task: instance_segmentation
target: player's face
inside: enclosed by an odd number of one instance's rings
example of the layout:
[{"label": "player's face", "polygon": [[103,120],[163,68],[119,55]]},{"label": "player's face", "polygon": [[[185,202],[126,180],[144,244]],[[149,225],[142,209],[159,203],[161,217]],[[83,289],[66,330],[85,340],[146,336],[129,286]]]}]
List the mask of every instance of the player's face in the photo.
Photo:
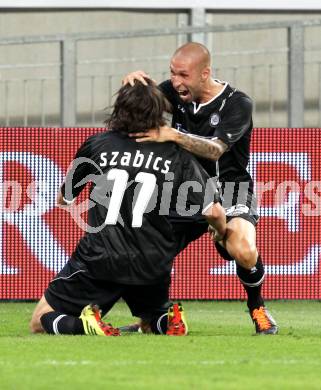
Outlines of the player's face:
[{"label": "player's face", "polygon": [[198,64],[194,64],[193,61],[189,60],[185,57],[176,56],[172,58],[170,65],[171,79],[172,84],[174,88],[178,93],[180,97],[184,102],[188,102],[195,101],[199,100],[201,96],[201,73]]}]

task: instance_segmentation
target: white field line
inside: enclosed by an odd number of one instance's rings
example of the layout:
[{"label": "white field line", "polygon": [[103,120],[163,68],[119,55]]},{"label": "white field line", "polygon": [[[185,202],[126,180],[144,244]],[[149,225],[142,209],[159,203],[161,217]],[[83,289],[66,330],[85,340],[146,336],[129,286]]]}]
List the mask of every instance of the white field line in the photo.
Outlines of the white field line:
[{"label": "white field line", "polygon": [[[173,366],[212,366],[221,365],[260,364],[265,365],[269,364],[288,365],[314,365],[320,366],[320,363],[314,360],[309,361],[297,359],[272,359],[268,360],[264,359],[260,360],[256,359],[241,359],[237,360],[196,360],[185,362],[174,360],[155,361],[149,360],[129,360],[109,361],[108,366],[139,366],[143,365],[148,366],[153,366],[156,364],[160,365]],[[17,364],[17,362],[1,361],[0,359],[0,366],[14,366],[18,368],[19,366],[23,367],[30,366],[28,367],[39,366],[84,366],[91,365],[98,366],[106,363],[105,361],[75,360],[49,360]]]}]

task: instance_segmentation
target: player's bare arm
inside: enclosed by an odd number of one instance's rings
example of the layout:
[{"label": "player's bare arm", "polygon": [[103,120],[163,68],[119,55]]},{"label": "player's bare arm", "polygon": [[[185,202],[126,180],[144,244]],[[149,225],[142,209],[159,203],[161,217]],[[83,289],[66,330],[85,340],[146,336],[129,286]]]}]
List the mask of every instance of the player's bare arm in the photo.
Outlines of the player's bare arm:
[{"label": "player's bare arm", "polygon": [[217,161],[223,153],[227,150],[228,146],[223,142],[219,139],[208,139],[199,137],[195,135],[182,133],[181,132],[177,132],[174,142],[175,142],[182,147],[192,153],[200,157],[211,160]]},{"label": "player's bare arm", "polygon": [[213,240],[220,242],[225,240],[227,228],[226,223],[226,215],[224,209],[220,203],[215,203],[208,208],[203,210],[203,214],[207,220],[209,224],[209,231]]},{"label": "player's bare arm", "polygon": [[223,142],[219,139],[208,139],[196,136],[191,134],[183,133],[173,128],[167,126],[163,126],[158,129],[152,129],[147,132],[135,133],[129,135],[132,137],[137,137],[136,142],[166,142],[171,141],[176,143],[183,148],[192,153],[200,157],[207,159],[216,161],[227,150],[228,146]]}]

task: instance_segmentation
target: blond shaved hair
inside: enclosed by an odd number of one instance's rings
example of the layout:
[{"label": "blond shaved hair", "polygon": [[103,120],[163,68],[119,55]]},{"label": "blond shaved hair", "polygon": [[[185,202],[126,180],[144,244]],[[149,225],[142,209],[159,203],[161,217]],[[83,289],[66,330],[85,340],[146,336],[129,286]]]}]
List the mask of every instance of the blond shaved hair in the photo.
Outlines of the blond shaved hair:
[{"label": "blond shaved hair", "polygon": [[188,42],[177,49],[174,53],[172,58],[177,57],[186,57],[190,59],[191,59],[201,67],[199,68],[211,67],[211,56],[209,51],[205,45],[195,42]]}]

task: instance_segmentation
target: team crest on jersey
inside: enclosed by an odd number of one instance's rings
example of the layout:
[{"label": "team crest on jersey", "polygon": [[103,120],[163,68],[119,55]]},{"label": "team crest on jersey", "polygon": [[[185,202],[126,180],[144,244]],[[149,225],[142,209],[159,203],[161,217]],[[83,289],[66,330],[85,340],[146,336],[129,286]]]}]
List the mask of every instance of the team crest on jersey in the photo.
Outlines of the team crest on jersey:
[{"label": "team crest on jersey", "polygon": [[218,113],[213,113],[210,117],[210,125],[213,127],[217,126],[220,121],[220,117]]},{"label": "team crest on jersey", "polygon": [[179,111],[180,110],[183,114],[184,113],[186,112],[184,107],[179,104],[177,107]]}]

